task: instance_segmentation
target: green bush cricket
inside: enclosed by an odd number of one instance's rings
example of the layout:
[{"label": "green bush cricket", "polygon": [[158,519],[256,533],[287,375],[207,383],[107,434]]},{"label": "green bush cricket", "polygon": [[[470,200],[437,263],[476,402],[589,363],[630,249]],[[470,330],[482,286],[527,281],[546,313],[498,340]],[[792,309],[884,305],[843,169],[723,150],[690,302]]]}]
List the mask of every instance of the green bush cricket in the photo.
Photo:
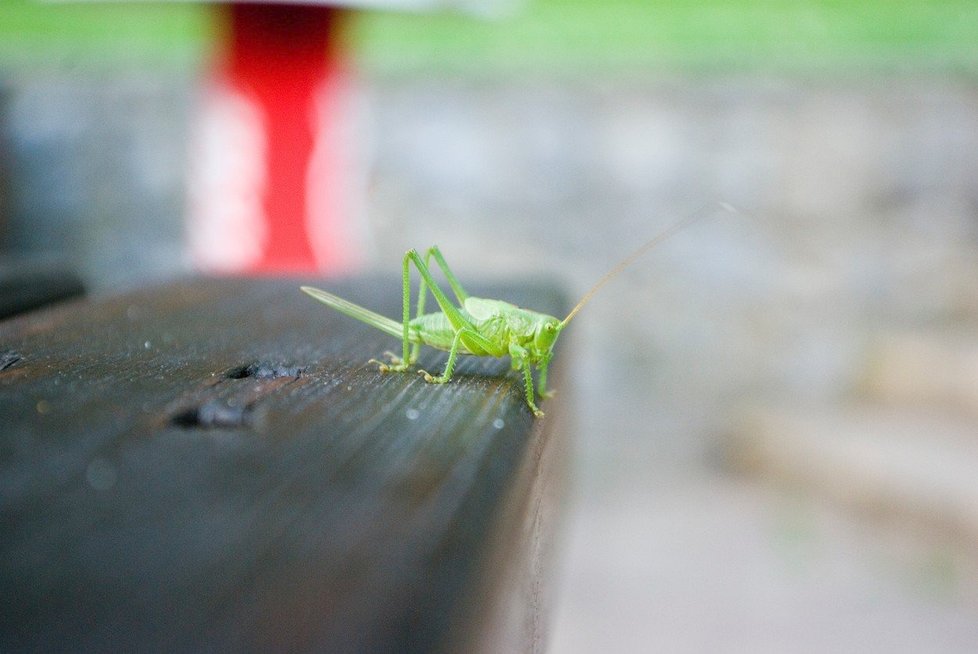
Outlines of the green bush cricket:
[{"label": "green bush cricket", "polygon": [[[585,294],[564,319],[521,308],[503,301],[470,296],[455,277],[437,246],[428,249],[424,258],[413,248],[404,255],[402,266],[403,311],[400,323],[320,289],[304,286],[300,289],[317,300],[341,312],[402,340],[402,353],[400,357],[388,352],[389,364],[372,359],[368,363],[376,363],[382,372],[405,372],[417,361],[421,345],[426,345],[449,353],[442,375],[435,376],[423,370],[418,371],[428,383],[446,384],[452,377],[458,354],[499,358],[510,355],[512,369],[522,371],[526,403],[537,418],[544,415],[535,402],[532,368],[537,370],[536,394],[545,399],[552,394],[547,389],[547,371],[558,336],[596,292],[647,251],[703,216],[697,213],[672,225],[641,246],[607,273]],[[439,265],[458,302],[457,307],[444,293],[431,274],[430,263],[432,259]],[[416,316],[411,320],[410,268],[413,264],[420,276]],[[428,289],[442,311],[425,314],[424,310]]]}]

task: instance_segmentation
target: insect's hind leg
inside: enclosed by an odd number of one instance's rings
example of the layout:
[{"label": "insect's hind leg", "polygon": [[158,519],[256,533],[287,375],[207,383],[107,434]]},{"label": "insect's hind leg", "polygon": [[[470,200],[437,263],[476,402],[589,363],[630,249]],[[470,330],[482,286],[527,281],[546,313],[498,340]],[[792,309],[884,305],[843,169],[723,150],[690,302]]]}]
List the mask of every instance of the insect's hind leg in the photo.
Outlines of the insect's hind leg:
[{"label": "insect's hind leg", "polygon": [[433,283],[430,279],[430,262],[433,257],[447,279],[447,280],[461,307],[469,296],[452,271],[445,260],[438,246],[431,246],[427,251],[424,258],[424,270],[429,273],[429,279],[422,271],[420,284],[416,315],[421,316],[424,312],[426,303],[428,286]]},{"label": "insect's hind leg", "polygon": [[441,269],[454,293],[460,305],[464,305],[465,300],[470,296],[464,289],[446,262],[438,246],[431,246],[425,255],[425,264],[430,266],[430,259],[433,257]]},{"label": "insect's hind leg", "polygon": [[[415,343],[412,348],[409,336],[410,314],[410,264],[412,260],[412,253],[417,257],[416,251],[412,250],[405,254],[402,263],[402,356],[398,357],[389,351],[384,353],[389,359],[389,364],[371,358],[367,363],[376,363],[381,372],[404,372],[417,360],[421,344]],[[419,315],[423,308],[425,289],[422,281],[421,294],[419,301]]]},{"label": "insect's hind leg", "polygon": [[[454,329],[459,330],[467,327],[471,335],[475,333],[474,325],[462,314],[460,307],[455,307],[434,280],[426,263],[422,259],[416,250],[412,249],[405,254],[402,263],[402,357],[398,357],[388,353],[390,364],[373,360],[369,362],[377,363],[381,371],[403,372],[416,362],[420,351],[420,343],[411,344],[409,331],[410,327],[410,267],[413,262],[421,278],[419,289],[418,316],[423,314],[426,294],[429,289]],[[454,292],[461,297],[467,295],[446,265],[436,246],[429,250],[429,255],[433,256],[448,276]]]},{"label": "insect's hind leg", "polygon": [[[445,294],[432,276],[429,269],[416,250],[409,250],[405,256],[404,265],[405,280],[408,280],[409,263],[413,263],[421,278],[422,289],[429,289],[454,330],[466,328],[472,332],[477,332],[474,324],[462,312],[461,308],[455,306]],[[405,281],[405,297],[409,297],[409,283]],[[405,342],[407,339],[407,322],[405,322]],[[419,300],[419,305],[423,308],[423,302]],[[404,315],[407,316],[407,308]]]}]

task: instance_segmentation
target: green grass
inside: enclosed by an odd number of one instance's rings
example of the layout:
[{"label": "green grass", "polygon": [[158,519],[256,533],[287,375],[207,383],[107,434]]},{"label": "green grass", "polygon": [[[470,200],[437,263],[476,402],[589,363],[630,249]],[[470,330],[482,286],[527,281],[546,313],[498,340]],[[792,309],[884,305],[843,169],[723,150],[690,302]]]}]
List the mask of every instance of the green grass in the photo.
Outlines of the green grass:
[{"label": "green grass", "polygon": [[609,0],[598,2],[580,0],[530,0],[525,11],[511,20],[479,22],[451,16],[366,15],[355,24],[354,36],[362,63],[379,70],[444,69],[560,72],[639,72],[651,70],[708,71],[882,69],[949,69],[971,71],[978,69],[978,3],[971,0],[916,1],[760,0]]},{"label": "green grass", "polygon": [[[908,71],[978,72],[978,2],[967,0],[530,0],[510,17],[487,20],[449,14],[356,13],[348,37],[356,62],[369,71],[393,74],[456,71],[478,74],[607,74],[658,71]],[[155,4],[70,3],[41,4],[20,0],[0,0],[0,66],[22,68],[53,67],[197,66],[214,41],[214,14],[207,6],[181,3]]]},{"label": "green grass", "polygon": [[198,63],[205,52],[212,28],[211,16],[204,7],[190,4],[56,2],[44,3],[25,0],[0,0],[0,66],[17,69],[78,68],[184,67]]}]

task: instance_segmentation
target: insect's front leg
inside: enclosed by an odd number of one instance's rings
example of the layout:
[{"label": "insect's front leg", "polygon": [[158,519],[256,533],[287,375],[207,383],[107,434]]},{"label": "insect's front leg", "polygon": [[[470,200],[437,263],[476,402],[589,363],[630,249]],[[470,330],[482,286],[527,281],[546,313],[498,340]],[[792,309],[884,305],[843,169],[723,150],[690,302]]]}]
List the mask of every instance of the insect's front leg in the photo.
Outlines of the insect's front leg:
[{"label": "insect's front leg", "polygon": [[537,392],[541,398],[546,399],[553,397],[555,391],[547,389],[547,376],[549,364],[552,357],[552,352],[549,352],[542,357],[537,365],[538,377]]},{"label": "insect's front leg", "polygon": [[514,367],[518,367],[522,370],[523,376],[525,398],[528,406],[536,417],[543,417],[544,413],[536,404],[534,400],[534,389],[529,353],[526,349],[516,344],[510,344],[509,351]]}]

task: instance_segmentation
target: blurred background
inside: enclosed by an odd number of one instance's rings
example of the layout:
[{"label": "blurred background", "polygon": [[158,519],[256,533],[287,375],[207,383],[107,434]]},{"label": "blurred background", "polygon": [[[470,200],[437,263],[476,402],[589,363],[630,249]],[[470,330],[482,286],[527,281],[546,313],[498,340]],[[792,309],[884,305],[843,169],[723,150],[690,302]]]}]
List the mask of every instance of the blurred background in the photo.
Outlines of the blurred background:
[{"label": "blurred background", "polygon": [[[327,273],[379,268],[397,285],[403,250],[438,243],[462,280],[553,278],[577,297],[627,253],[676,220],[698,213],[706,217],[663,244],[602,291],[569,329],[559,401],[573,415],[574,478],[560,544],[550,649],[555,652],[631,651],[974,652],[978,641],[978,4],[967,1],[532,0],[474,6],[470,13],[347,11],[336,46],[344,80],[330,114],[342,160],[334,190],[353,253]],[[191,249],[200,166],[195,148],[228,24],[224,12],[199,4],[42,4],[6,0],[0,7],[0,240],[5,257],[54,257],[98,295],[150,283],[202,267]]]}]

